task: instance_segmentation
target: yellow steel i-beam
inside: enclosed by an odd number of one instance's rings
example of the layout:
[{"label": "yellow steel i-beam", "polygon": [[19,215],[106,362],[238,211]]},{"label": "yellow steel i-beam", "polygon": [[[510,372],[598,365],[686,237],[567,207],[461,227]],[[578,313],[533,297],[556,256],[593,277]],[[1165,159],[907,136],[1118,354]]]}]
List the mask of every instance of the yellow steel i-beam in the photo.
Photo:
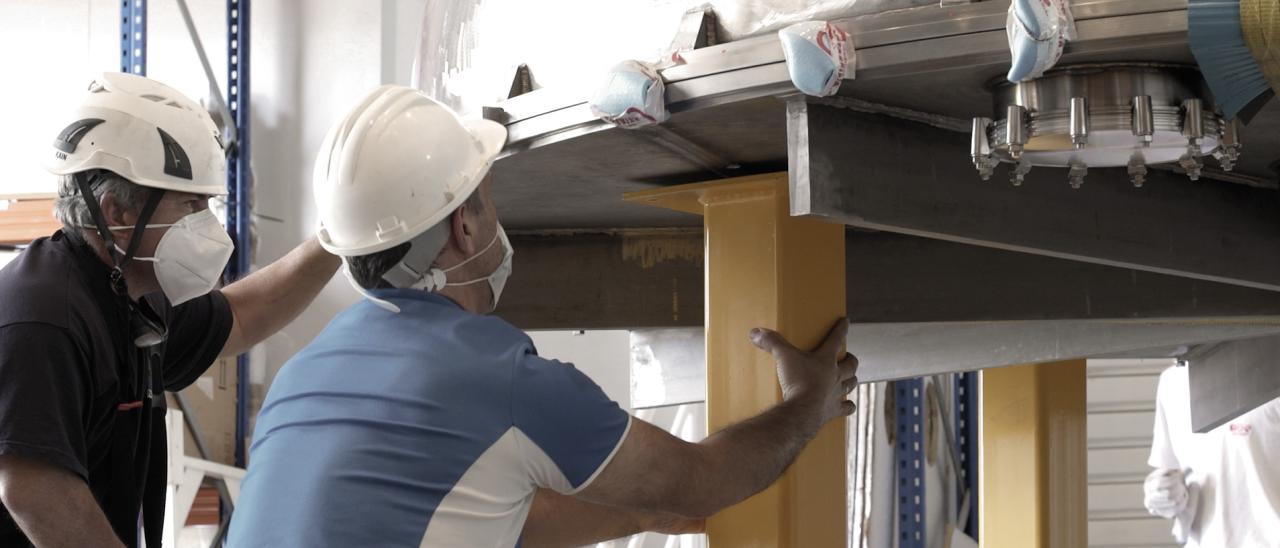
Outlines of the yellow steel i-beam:
[{"label": "yellow steel i-beam", "polygon": [[[790,216],[787,175],[783,173],[674,187],[629,194],[629,201],[703,215],[706,238],[706,301],[707,407],[709,432],[758,414],[782,400],[771,356],[751,346],[746,334],[756,326],[774,328],[799,348],[815,348],[834,322],[845,315],[845,262],[843,225]],[[826,426],[776,485],[707,521],[709,540],[714,547],[772,547],[827,548],[847,545],[845,426],[838,421]]]},{"label": "yellow steel i-beam", "polygon": [[1075,548],[1087,545],[1086,380],[1085,360],[988,369],[981,372],[980,409],[981,420],[980,447],[980,543],[983,548]]}]

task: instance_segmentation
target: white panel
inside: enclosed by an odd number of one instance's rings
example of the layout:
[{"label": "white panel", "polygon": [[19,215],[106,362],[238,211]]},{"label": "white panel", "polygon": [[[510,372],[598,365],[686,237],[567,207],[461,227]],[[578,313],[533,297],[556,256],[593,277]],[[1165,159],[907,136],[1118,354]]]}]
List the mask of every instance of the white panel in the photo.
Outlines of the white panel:
[{"label": "white panel", "polygon": [[1158,358],[1156,359],[1089,359],[1087,365],[1087,374],[1089,378],[1114,376],[1158,376],[1161,371],[1174,364],[1176,360],[1169,358]]},{"label": "white panel", "polygon": [[628,331],[614,330],[596,331],[537,331],[529,333],[542,357],[572,364],[598,384],[608,396],[625,409],[630,411],[630,337]]},{"label": "white panel", "polygon": [[1099,513],[1105,513],[1121,511],[1143,511],[1143,488],[1141,482],[1129,482],[1121,483],[1094,485],[1088,486],[1088,506],[1090,514]]},{"label": "white panel", "polygon": [[1095,478],[1112,478],[1120,476],[1131,476],[1144,477],[1150,469],[1145,462],[1150,451],[1150,447],[1139,447],[1137,448],[1111,449],[1095,449],[1088,451],[1088,473],[1091,480]]},{"label": "white panel", "polygon": [[1096,410],[1139,407],[1149,410],[1154,410],[1154,397],[1159,376],[1144,375],[1129,377],[1095,377],[1087,380],[1088,405],[1091,412]]},{"label": "white panel", "polygon": [[1160,547],[1175,548],[1179,546],[1172,542],[1170,521],[1154,517],[1118,520],[1089,521],[1089,544],[1091,548],[1132,547]]},{"label": "white panel", "polygon": [[1150,448],[1154,415],[1154,405],[1159,373],[1173,363],[1169,359],[1129,360],[1090,360],[1087,373],[1088,437],[1088,478],[1089,548],[1126,547],[1174,547],[1169,531],[1172,523],[1149,515],[1143,506],[1142,480],[1149,471],[1146,461]]},{"label": "white panel", "polygon": [[1091,447],[1097,441],[1142,439],[1149,444],[1154,422],[1154,411],[1144,411],[1142,412],[1109,413],[1101,414],[1097,413],[1091,414],[1087,417],[1088,438]]}]

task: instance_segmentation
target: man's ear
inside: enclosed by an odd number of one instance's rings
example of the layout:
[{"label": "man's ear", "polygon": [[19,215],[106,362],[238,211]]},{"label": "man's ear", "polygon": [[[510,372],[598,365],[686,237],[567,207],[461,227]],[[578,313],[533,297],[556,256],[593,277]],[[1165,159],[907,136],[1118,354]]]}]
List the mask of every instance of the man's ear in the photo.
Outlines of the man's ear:
[{"label": "man's ear", "polygon": [[469,257],[475,254],[476,250],[476,244],[475,240],[476,232],[473,216],[467,215],[467,206],[464,204],[455,210],[450,216],[451,228],[451,238],[454,240],[455,244],[464,257]]},{"label": "man's ear", "polygon": [[118,205],[114,193],[110,192],[105,192],[99,200],[100,208],[108,226],[127,226],[132,228],[137,219],[137,215],[124,209]]}]

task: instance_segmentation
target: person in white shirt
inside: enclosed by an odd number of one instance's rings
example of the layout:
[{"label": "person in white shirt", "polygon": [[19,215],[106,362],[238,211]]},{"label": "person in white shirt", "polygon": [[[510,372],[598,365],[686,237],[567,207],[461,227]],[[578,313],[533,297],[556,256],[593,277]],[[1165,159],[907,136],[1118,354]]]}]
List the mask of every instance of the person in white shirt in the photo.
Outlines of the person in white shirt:
[{"label": "person in white shirt", "polygon": [[1174,520],[1173,533],[1176,541],[1190,547],[1219,548],[1280,547],[1280,397],[1204,434],[1194,433],[1191,426],[1189,385],[1187,367],[1174,365],[1161,374],[1158,386],[1152,449],[1147,463],[1154,468],[1144,482],[1144,503],[1150,514]]}]

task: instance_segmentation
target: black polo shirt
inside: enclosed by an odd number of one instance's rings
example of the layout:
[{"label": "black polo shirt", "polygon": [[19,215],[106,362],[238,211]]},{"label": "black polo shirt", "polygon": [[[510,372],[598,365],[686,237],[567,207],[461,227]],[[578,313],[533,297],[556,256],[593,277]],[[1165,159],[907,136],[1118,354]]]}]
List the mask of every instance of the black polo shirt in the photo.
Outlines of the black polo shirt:
[{"label": "black polo shirt", "polygon": [[[135,346],[127,301],[110,291],[108,267],[84,245],[73,243],[60,232],[38,240],[0,271],[0,455],[16,455],[62,467],[82,477],[125,545],[137,545],[137,525],[144,492],[159,493],[166,480],[163,390],[177,391],[191,384],[216,360],[230,333],[234,317],[224,296],[217,291],[172,308],[162,294],[148,295],[138,305],[146,307],[167,327],[167,341],[146,351]],[[7,511],[0,506],[0,547],[30,545]],[[148,401],[148,383],[156,397]],[[149,522],[163,516],[147,516]]]}]

